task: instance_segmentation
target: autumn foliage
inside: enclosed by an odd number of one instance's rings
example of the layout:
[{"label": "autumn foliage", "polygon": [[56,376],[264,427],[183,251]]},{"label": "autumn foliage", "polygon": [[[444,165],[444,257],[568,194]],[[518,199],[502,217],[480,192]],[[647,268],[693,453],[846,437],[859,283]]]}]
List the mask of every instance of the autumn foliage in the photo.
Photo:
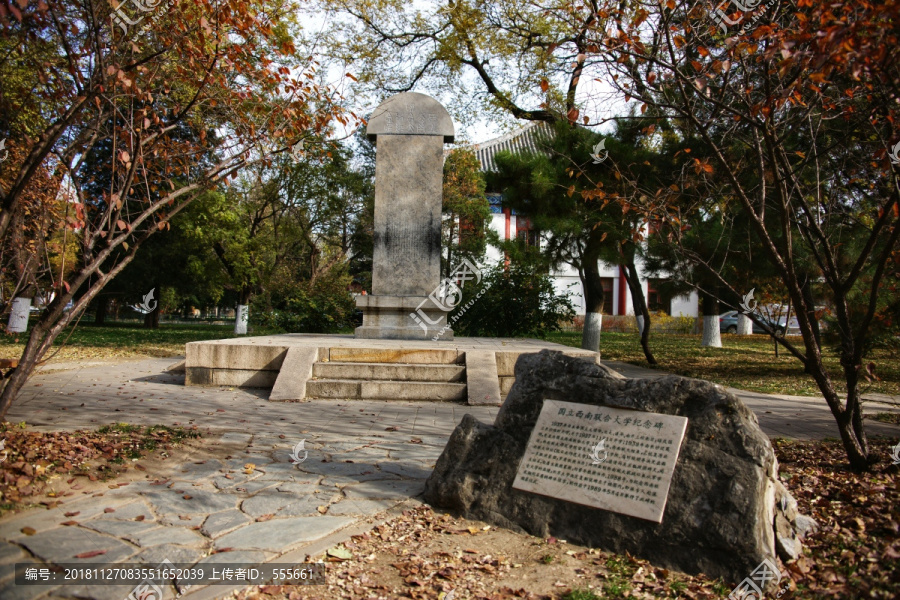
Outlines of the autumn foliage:
[{"label": "autumn foliage", "polygon": [[[115,10],[104,0],[77,2],[19,0],[0,4],[3,92],[0,101],[6,119],[0,129],[16,152],[0,166],[0,238],[7,244],[37,227],[45,239],[65,238],[62,254],[36,254],[33,258],[44,263],[23,275],[23,268],[5,270],[1,284],[20,293],[39,294],[49,303],[32,328],[18,368],[5,380],[0,396],[1,418],[33,369],[61,331],[77,317],[106,284],[125,267],[148,237],[170,229],[169,220],[202,193],[228,185],[240,170],[252,164],[271,164],[273,155],[289,152],[293,145],[312,135],[321,135],[334,122],[348,124],[356,118],[340,110],[335,92],[316,80],[317,62],[294,45],[290,2],[173,2],[141,12],[124,2]],[[28,204],[39,179],[49,179],[61,187],[52,217],[39,222]],[[75,244],[74,263],[64,268],[58,257],[69,251],[68,243]],[[133,25],[120,24],[123,13]],[[45,190],[45,204],[53,190]]]}]

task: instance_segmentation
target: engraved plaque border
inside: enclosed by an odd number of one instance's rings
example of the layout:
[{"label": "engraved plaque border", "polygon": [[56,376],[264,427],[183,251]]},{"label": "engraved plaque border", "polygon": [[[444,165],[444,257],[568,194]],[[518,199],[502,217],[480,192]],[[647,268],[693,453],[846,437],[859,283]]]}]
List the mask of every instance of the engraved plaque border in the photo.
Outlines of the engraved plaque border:
[{"label": "engraved plaque border", "polygon": [[[592,405],[545,399],[520,463],[512,488],[661,523],[672,478],[688,422],[686,417],[607,406]],[[602,452],[595,453],[602,461],[595,465],[590,453],[601,440],[605,440]]]}]

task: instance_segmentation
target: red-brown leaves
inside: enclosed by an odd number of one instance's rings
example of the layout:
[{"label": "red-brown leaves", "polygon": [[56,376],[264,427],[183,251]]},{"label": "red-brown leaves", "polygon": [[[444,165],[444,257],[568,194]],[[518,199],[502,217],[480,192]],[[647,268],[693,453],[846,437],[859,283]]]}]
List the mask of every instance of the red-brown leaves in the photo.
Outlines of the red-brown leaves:
[{"label": "red-brown leaves", "polygon": [[[41,495],[51,498],[62,498],[73,495],[81,487],[73,484],[77,477],[70,477],[62,482],[59,476],[70,473],[76,476],[86,476],[91,482],[115,476],[117,465],[123,463],[125,458],[142,451],[147,440],[152,440],[158,451],[169,450],[177,440],[171,430],[155,430],[150,434],[145,434],[142,428],[129,432],[111,431],[104,433],[93,431],[55,432],[41,432],[9,427],[0,434],[5,441],[6,460],[0,463],[0,503],[15,505]],[[70,518],[79,515],[78,511],[71,511],[64,514]],[[118,488],[128,483],[108,484],[112,488]],[[106,508],[104,512],[114,512],[113,508]]]}]

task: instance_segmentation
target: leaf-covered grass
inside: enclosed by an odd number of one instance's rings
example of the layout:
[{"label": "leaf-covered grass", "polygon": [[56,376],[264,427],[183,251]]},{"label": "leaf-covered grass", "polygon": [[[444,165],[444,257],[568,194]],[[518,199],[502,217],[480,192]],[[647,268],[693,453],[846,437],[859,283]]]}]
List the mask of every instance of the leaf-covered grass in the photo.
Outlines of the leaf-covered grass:
[{"label": "leaf-covered grass", "polygon": [[[133,323],[115,323],[102,326],[83,324],[65,331],[57,339],[48,356],[55,354],[53,361],[81,360],[90,359],[98,360],[119,358],[154,357],[169,357],[183,355],[185,343],[196,341],[231,338],[235,337],[232,326],[227,325],[185,324],[161,324],[158,329],[147,329]],[[18,358],[27,340],[26,334],[14,335],[0,335],[0,358]]]},{"label": "leaf-covered grass", "polygon": [[[723,348],[704,348],[700,346],[700,335],[656,334],[651,337],[651,348],[659,362],[657,369],[684,376],[700,378],[741,389],[757,392],[809,396],[821,396],[812,378],[804,373],[800,362],[782,349],[779,357],[775,358],[772,340],[763,335],[741,336],[723,334]],[[131,323],[99,326],[83,324],[61,335],[50,353],[54,361],[123,359],[145,357],[169,357],[183,355],[185,344],[189,342],[236,337],[231,325],[185,324],[162,324],[159,329],[144,329],[139,325]],[[601,339],[601,355],[606,360],[615,360],[647,367],[637,333],[603,333]],[[875,363],[875,372],[881,381],[863,382],[862,392],[900,395],[900,360],[883,351],[877,351],[867,359]],[[18,358],[26,340],[24,336],[0,335],[0,358]],[[581,333],[557,332],[548,335],[547,340],[577,348],[581,346]],[[830,350],[826,355],[826,362],[836,375],[840,374],[838,357]],[[266,335],[269,331],[255,331],[252,335]]]},{"label": "leaf-covered grass", "polygon": [[[144,329],[140,323],[125,323],[112,323],[102,326],[84,323],[69,329],[59,336],[46,358],[52,357],[55,362],[78,360],[105,360],[122,358],[169,357],[184,355],[186,342],[236,338],[232,325],[194,324],[161,324],[158,329]],[[18,358],[27,340],[27,334],[11,335],[0,334],[0,358]],[[275,332],[257,327],[249,335],[268,335]],[[340,333],[354,333],[350,330]]]},{"label": "leaf-covered grass", "polygon": [[[772,341],[768,336],[758,335],[742,336],[722,334],[723,348],[701,348],[699,335],[669,334],[657,334],[650,337],[650,347],[659,363],[656,369],[684,376],[704,379],[728,386],[756,392],[806,396],[822,396],[813,379],[805,373],[799,361],[782,348],[776,359]],[[640,345],[638,335],[629,333],[602,333],[600,349],[602,358],[648,367]],[[900,395],[900,360],[884,351],[875,351],[867,360],[875,363],[875,372],[881,381],[862,382],[861,392]],[[547,336],[548,341],[575,347],[581,346],[581,333],[559,332]],[[835,384],[841,385],[839,358],[833,351],[826,350],[825,360],[828,367],[835,376]],[[801,339],[791,337],[795,344],[802,346]]]},{"label": "leaf-covered grass", "polygon": [[900,425],[900,413],[885,413],[883,412],[872,415],[864,415],[864,418],[870,418],[873,420],[885,423]]}]

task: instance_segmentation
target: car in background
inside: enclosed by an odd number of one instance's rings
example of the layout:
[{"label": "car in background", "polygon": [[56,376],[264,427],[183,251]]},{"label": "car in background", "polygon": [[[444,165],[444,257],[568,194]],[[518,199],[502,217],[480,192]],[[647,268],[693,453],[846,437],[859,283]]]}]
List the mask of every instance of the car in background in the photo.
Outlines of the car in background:
[{"label": "car in background", "polygon": [[[720,332],[733,334],[737,332],[738,311],[729,311],[719,316]],[[778,336],[783,336],[785,332],[785,326],[783,322],[781,323],[773,321],[764,317],[759,317],[765,322],[775,331]],[[767,334],[768,332],[755,322],[752,322],[752,333],[757,334]]]}]

